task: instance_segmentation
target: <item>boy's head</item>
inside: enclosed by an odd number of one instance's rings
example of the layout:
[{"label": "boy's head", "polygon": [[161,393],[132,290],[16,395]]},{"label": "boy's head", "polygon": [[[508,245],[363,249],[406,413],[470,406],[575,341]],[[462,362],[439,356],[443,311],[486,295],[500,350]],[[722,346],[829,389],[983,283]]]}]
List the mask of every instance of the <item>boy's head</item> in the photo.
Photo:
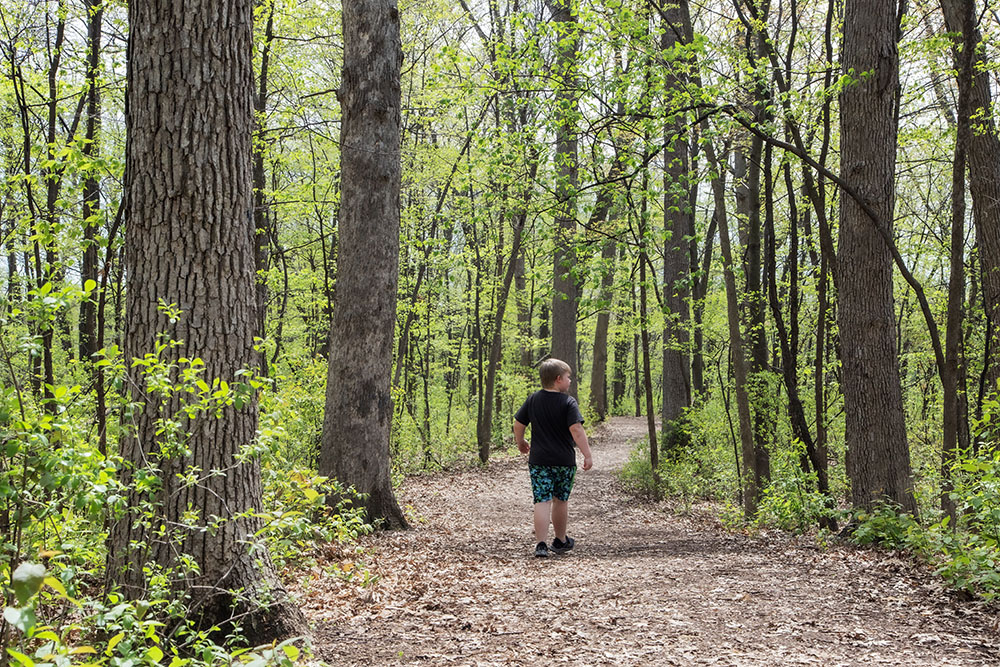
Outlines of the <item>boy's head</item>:
[{"label": "boy's head", "polygon": [[555,389],[558,381],[562,376],[570,374],[571,372],[570,366],[565,362],[561,360],[553,358],[549,358],[542,362],[539,370],[542,387],[546,389]]}]

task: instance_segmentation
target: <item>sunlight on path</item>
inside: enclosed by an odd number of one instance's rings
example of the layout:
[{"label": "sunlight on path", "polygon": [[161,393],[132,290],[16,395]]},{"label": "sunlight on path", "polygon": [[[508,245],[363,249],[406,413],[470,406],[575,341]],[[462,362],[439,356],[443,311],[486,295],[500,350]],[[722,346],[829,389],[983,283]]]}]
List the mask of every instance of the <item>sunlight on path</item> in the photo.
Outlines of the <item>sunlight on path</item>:
[{"label": "sunlight on path", "polygon": [[972,604],[953,605],[929,578],[915,578],[908,564],[844,547],[827,550],[774,533],[754,540],[669,515],[664,508],[635,501],[622,494],[614,475],[627,458],[631,443],[644,436],[642,419],[615,418],[594,435],[595,469],[579,473],[571,504],[570,533],[579,541],[572,555],[532,558],[531,499],[524,460],[502,460],[483,470],[452,472],[408,479],[402,497],[415,520],[413,530],[373,537],[375,585],[362,589],[324,581],[314,582],[312,591],[327,604],[305,605],[317,624],[316,651],[330,664],[599,665],[1000,665],[995,619]]}]

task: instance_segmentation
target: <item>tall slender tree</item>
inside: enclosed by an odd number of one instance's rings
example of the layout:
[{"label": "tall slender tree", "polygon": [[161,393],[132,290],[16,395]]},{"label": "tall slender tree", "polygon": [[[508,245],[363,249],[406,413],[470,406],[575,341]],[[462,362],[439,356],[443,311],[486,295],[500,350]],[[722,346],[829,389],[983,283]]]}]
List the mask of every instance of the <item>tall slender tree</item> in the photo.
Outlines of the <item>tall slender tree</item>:
[{"label": "tall slender tree", "polygon": [[841,92],[841,176],[878,217],[874,220],[852,196],[840,198],[840,232],[837,258],[839,299],[838,322],[841,335],[848,475],[854,507],[866,508],[883,501],[894,502],[907,511],[916,512],[900,385],[893,291],[893,262],[889,247],[875,225],[888,225],[893,218],[895,199],[895,171],[899,90],[897,36],[901,18],[894,4],[883,0],[847,0],[844,10],[844,42],[842,60],[844,73],[853,80]]},{"label": "tall slender tree", "polygon": [[[578,98],[577,85],[577,62],[579,51],[579,30],[577,14],[574,10],[572,0],[547,0],[555,29],[557,86],[556,103],[556,161],[557,181],[556,192],[558,203],[555,225],[556,243],[554,258],[551,355],[569,363],[579,378],[577,358],[577,333],[578,287],[574,275],[575,253],[573,242],[576,226],[576,192],[578,176],[577,133]],[[576,397],[576,382],[569,391]]]},{"label": "tall slender tree", "polygon": [[399,28],[399,14],[395,0],[358,0],[343,7],[344,59],[340,97],[343,115],[341,142],[341,206],[335,303],[330,332],[330,347],[325,412],[319,466],[320,474],[334,477],[363,493],[368,518],[395,527],[407,527],[391,485],[389,444],[393,411],[390,382],[398,279],[401,171],[400,150],[400,71],[402,56]]},{"label": "tall slender tree", "polygon": [[[683,112],[675,111],[669,115],[665,123],[664,220],[665,228],[663,276],[663,299],[666,318],[663,335],[662,400],[662,428],[668,442],[677,442],[678,420],[691,402],[690,355],[688,351],[688,301],[690,277],[689,243],[693,233],[693,211],[690,205],[691,194],[688,138],[685,131],[687,123]],[[686,0],[666,8],[663,17],[665,23],[661,39],[661,48],[664,53],[679,53],[678,45],[690,43],[691,37],[685,31],[690,24]],[[667,70],[665,86],[668,108],[684,106],[685,62],[665,63]]]},{"label": "tall slender tree", "polygon": [[[88,11],[87,63],[86,76],[87,86],[86,101],[85,142],[82,153],[92,159],[98,155],[98,136],[101,119],[101,107],[99,83],[103,13],[103,0],[87,0],[86,4]],[[83,199],[82,220],[84,244],[81,268],[81,282],[84,287],[90,280],[97,284],[99,246],[96,232],[99,227],[101,207],[100,196],[100,184],[96,170],[89,170],[83,184]],[[79,327],[79,356],[82,361],[91,360],[93,354],[97,352],[97,299],[87,299],[81,304]]]},{"label": "tall slender tree", "polygon": [[[997,338],[1000,334],[1000,142],[995,119],[989,69],[983,61],[984,55],[979,51],[982,40],[981,32],[973,21],[969,41],[977,51],[971,79],[966,81],[959,76],[958,84],[969,97],[970,118],[975,119],[968,137],[967,157],[969,169],[969,188],[972,199],[973,218],[979,252],[983,302],[992,335],[988,338],[984,353],[983,394],[988,395],[997,391],[997,384],[1000,379],[1000,343]],[[963,41],[966,8],[978,17],[975,0],[940,0],[948,32],[956,34],[956,46]]]}]

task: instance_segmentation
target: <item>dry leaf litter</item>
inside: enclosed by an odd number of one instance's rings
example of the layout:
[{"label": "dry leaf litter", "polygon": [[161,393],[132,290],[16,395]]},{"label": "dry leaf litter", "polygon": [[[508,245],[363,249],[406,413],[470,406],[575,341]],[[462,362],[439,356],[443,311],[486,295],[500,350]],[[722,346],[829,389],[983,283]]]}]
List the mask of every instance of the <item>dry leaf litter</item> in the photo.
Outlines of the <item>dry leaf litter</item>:
[{"label": "dry leaf litter", "polygon": [[951,596],[929,572],[898,555],[840,545],[820,549],[814,542],[773,532],[751,537],[724,531],[708,518],[674,516],[667,504],[648,504],[625,495],[615,477],[634,443],[644,436],[645,420],[616,417],[593,433],[595,469],[579,473],[571,502],[570,534],[578,540],[573,553],[534,559],[530,517],[532,504],[525,461],[507,457],[486,467],[411,477],[404,482],[401,497],[412,523],[412,530],[380,533],[364,540],[362,555],[345,548],[329,547],[313,570],[295,572],[292,588],[314,626],[313,650],[328,665],[824,665],[1000,665],[1000,630],[996,608]]}]

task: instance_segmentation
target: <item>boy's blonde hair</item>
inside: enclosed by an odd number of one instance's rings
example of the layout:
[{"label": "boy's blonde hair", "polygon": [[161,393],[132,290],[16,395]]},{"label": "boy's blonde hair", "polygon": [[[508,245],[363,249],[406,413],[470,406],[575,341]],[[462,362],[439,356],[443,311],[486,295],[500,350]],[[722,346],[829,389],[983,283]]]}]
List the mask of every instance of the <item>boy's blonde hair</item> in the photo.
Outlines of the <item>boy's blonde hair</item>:
[{"label": "boy's blonde hair", "polygon": [[558,378],[564,374],[571,372],[570,366],[565,362],[561,360],[553,358],[549,358],[542,362],[539,369],[541,383],[544,389],[553,386]]}]

